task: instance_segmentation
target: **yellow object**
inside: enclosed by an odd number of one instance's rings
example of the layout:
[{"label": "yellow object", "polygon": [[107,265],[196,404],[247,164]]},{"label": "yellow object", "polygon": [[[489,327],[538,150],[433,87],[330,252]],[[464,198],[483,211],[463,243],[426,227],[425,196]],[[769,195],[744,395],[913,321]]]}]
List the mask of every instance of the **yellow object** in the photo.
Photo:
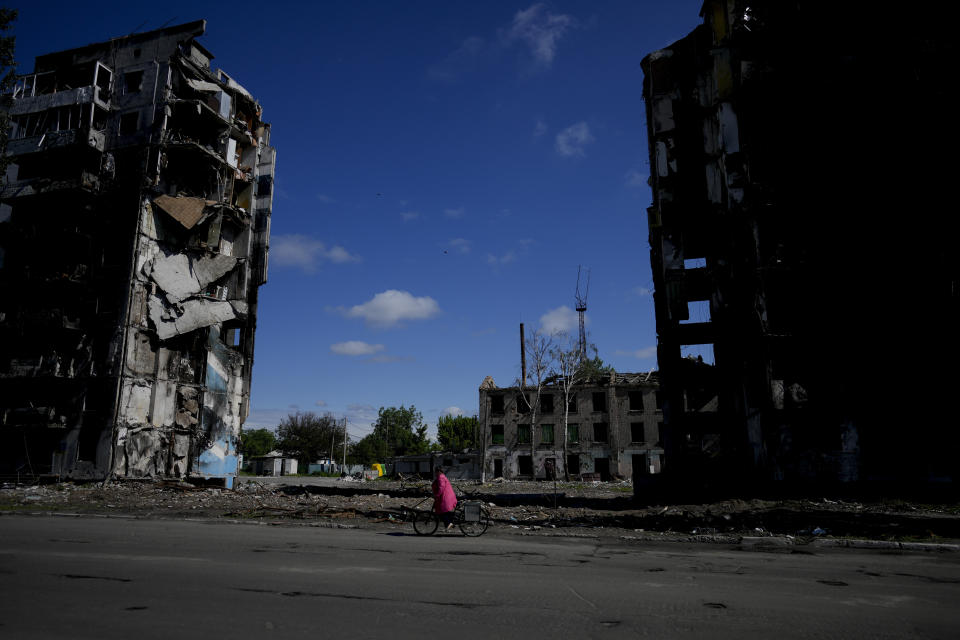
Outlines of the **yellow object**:
[{"label": "yellow object", "polygon": [[382,477],[384,474],[384,467],[382,464],[378,463],[373,463],[370,468],[377,470],[378,472],[378,477]]}]

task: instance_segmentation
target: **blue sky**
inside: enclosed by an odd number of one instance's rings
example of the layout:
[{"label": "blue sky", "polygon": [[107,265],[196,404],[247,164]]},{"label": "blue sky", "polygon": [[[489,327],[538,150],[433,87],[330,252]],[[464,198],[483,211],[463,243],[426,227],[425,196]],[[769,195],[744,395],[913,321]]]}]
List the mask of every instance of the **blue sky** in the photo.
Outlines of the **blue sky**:
[{"label": "blue sky", "polygon": [[564,2],[357,2],[254,3],[32,3],[22,7],[15,28],[20,74],[32,71],[33,56],[200,18],[209,21],[202,42],[216,56],[212,66],[223,68],[261,101],[278,155],[269,281],[261,290],[249,427],[274,427],[289,411],[310,410],[347,416],[353,437],[367,434],[379,406],[416,405],[432,428],[443,412],[476,414],[479,385],[487,374],[506,387],[519,376],[518,328],[575,326],[574,298],[578,264],[591,271],[587,326],[602,358],[620,371],[646,371],[655,366],[655,328],[645,210],[650,203],[641,58],[687,34],[699,23],[700,0]]}]

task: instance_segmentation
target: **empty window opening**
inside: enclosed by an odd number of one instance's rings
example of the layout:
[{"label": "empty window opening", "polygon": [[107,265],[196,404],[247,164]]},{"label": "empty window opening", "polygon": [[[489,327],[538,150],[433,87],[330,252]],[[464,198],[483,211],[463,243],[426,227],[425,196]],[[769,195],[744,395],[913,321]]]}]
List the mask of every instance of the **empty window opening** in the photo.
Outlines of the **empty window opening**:
[{"label": "empty window opening", "polygon": [[124,93],[127,94],[136,93],[140,92],[144,73],[141,69],[141,71],[128,72],[124,74]]},{"label": "empty window opening", "polygon": [[579,424],[575,423],[572,423],[567,425],[567,439],[568,443],[578,443],[580,440],[579,428]]},{"label": "empty window opening", "polygon": [[658,409],[662,409],[663,406],[662,401],[662,393],[658,390],[654,392],[655,408]]},{"label": "empty window opening", "polygon": [[517,444],[529,444],[531,441],[531,429],[529,424],[521,424],[517,426]]},{"label": "empty window opening", "polygon": [[594,412],[606,412],[606,393],[602,392],[593,392],[592,395],[592,403]]},{"label": "empty window opening", "polygon": [[688,316],[687,320],[681,320],[679,324],[705,323],[710,321],[710,303],[705,299],[700,301],[691,301],[687,302]]},{"label": "empty window opening", "polygon": [[523,393],[519,393],[516,397],[517,413],[528,413],[530,410],[529,394]]},{"label": "empty window opening", "polygon": [[712,365],[715,364],[713,344],[698,344],[696,345],[681,345],[681,357]]},{"label": "empty window opening", "polygon": [[594,433],[593,441],[595,442],[604,443],[608,442],[608,424],[604,422],[605,423],[594,423],[593,427]]},{"label": "empty window opening", "polygon": [[567,472],[571,475],[576,475],[580,474],[580,458],[578,454],[567,455]]},{"label": "empty window opening", "polygon": [[577,399],[575,394],[570,396],[567,409],[568,413],[577,413],[578,411]]},{"label": "empty window opening", "polygon": [[693,258],[684,260],[684,270],[703,268],[707,267],[706,266],[706,260],[705,256],[700,258]]},{"label": "empty window opening", "polygon": [[494,477],[499,478],[503,477],[503,460],[498,458],[494,460]]},{"label": "empty window opening", "polygon": [[541,430],[541,444],[554,444],[554,424],[544,424],[540,426]]},{"label": "empty window opening", "polygon": [[242,345],[242,327],[232,327],[230,328],[224,328],[222,334],[222,340],[226,345],[236,349]]},{"label": "empty window opening", "polygon": [[657,422],[657,441],[656,445],[662,447],[664,440],[664,426],[663,422]]},{"label": "empty window opening", "polygon": [[643,392],[638,390],[629,392],[629,411],[643,411]]},{"label": "empty window opening", "polygon": [[491,413],[495,415],[502,415],[504,412],[504,399],[503,395],[490,395],[491,407]]},{"label": "empty window opening", "polygon": [[611,477],[610,474],[610,464],[609,458],[594,458],[594,464],[595,472],[599,474],[602,481],[609,481]]},{"label": "empty window opening", "polygon": [[639,443],[644,441],[644,423],[640,422],[635,422],[630,424],[631,436],[631,442]]},{"label": "empty window opening", "polygon": [[554,411],[554,396],[551,394],[544,394],[541,396],[540,409],[541,414],[552,414]]},{"label": "empty window opening", "polygon": [[139,111],[134,111],[126,114],[122,114],[120,118],[119,131],[119,135],[130,135],[137,132],[139,124]]},{"label": "empty window opening", "polygon": [[505,441],[504,436],[504,425],[491,425],[491,438],[492,444],[496,444],[503,445]]},{"label": "empty window opening", "polygon": [[533,476],[533,471],[532,456],[518,456],[517,460],[518,464],[518,475]]}]

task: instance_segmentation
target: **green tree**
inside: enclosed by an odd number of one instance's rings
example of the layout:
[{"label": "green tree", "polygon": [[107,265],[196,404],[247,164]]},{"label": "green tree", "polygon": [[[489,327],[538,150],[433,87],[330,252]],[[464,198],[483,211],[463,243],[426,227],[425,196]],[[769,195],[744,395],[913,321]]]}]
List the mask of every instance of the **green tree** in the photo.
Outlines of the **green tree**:
[{"label": "green tree", "polygon": [[[0,35],[0,96],[0,149],[0,185],[5,181],[4,175],[9,161],[6,156],[6,150],[10,125],[9,108],[12,103],[11,93],[15,82],[15,35]],[[12,29],[12,22],[16,20],[18,12],[12,9],[0,8],[0,34],[5,34]]]},{"label": "green tree", "polygon": [[438,440],[439,448],[444,451],[454,451],[458,452],[468,448],[473,448],[477,446],[478,416],[469,417],[463,416],[441,416],[437,422]]},{"label": "green tree", "polygon": [[265,455],[277,447],[277,440],[273,431],[263,428],[257,429],[243,430],[240,435],[239,451],[246,458]]},{"label": "green tree", "polygon": [[339,421],[330,413],[319,415],[313,412],[301,412],[297,411],[283,419],[277,430],[278,441],[277,448],[287,455],[295,456],[304,468],[312,462],[323,457],[331,457],[338,450],[337,443],[343,446],[343,423]]},{"label": "green tree", "polygon": [[382,462],[391,457],[427,453],[430,448],[430,442],[426,434],[427,427],[423,422],[422,414],[412,405],[408,407],[380,407],[378,414],[378,419],[373,425],[373,432],[355,444],[352,450],[351,461],[362,464],[369,464],[375,462]]}]

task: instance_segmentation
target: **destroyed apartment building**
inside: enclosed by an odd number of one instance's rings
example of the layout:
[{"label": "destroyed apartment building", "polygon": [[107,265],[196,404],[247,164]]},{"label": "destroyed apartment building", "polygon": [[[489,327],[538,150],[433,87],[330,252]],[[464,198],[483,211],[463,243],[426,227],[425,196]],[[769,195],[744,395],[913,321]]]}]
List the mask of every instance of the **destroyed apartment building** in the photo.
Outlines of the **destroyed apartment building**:
[{"label": "destroyed apartment building", "polygon": [[[927,1],[894,8],[871,2],[840,3],[708,0],[701,7],[702,24],[684,38],[647,56],[642,63],[653,202],[648,214],[667,465],[671,485],[766,487],[856,486],[893,487],[944,486],[957,480],[958,421],[950,403],[958,383],[960,284],[953,150],[959,148],[953,61],[957,59],[956,7]],[[685,401],[691,389],[703,394],[712,384],[718,410],[706,416]],[[690,364],[691,349],[713,354],[712,372]]]},{"label": "destroyed apartment building", "polygon": [[[532,386],[499,388],[489,375],[479,388],[479,424],[483,439],[484,456],[483,473],[485,478],[525,479],[588,478],[606,481],[615,477],[630,478],[636,473],[655,474],[660,472],[663,454],[658,375],[654,371],[646,373],[611,373],[600,378],[572,385],[567,395],[558,378],[548,378],[537,399],[537,391]],[[566,424],[566,444],[564,448],[564,424]]]},{"label": "destroyed apartment building", "polygon": [[229,487],[236,474],[238,433],[248,413],[259,287],[266,281],[275,154],[259,103],[228,74],[210,67],[213,56],[196,39],[206,31],[203,20],[36,57],[34,72],[17,78],[9,111],[13,123],[6,152],[11,163],[0,199],[0,476],[137,477],[217,478]]}]

